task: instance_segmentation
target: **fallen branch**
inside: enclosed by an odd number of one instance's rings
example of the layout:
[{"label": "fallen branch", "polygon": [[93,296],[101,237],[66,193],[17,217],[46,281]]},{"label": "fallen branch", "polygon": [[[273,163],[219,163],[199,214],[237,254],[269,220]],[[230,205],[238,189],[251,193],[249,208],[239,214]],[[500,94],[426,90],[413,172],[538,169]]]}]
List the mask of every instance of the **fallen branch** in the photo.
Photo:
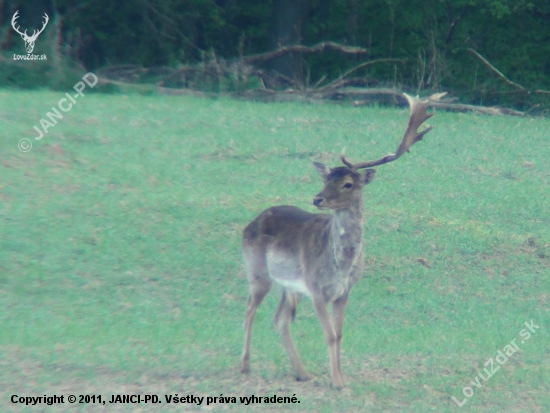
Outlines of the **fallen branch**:
[{"label": "fallen branch", "polygon": [[[525,116],[524,112],[506,108],[481,106],[465,104],[453,103],[449,101],[434,100],[430,99],[430,104],[432,107],[453,111],[470,111],[492,115],[502,115]],[[406,102],[402,92],[391,88],[341,88],[332,92],[342,95],[354,96],[383,95],[393,96],[395,98],[399,98],[399,101],[404,103]],[[357,102],[354,105],[359,106]],[[368,102],[364,102],[365,105]]]},{"label": "fallen branch", "polygon": [[[113,84],[123,89],[150,92],[151,88],[160,94],[189,95],[208,97],[218,95],[194,90],[197,85],[218,87],[219,92],[225,91],[235,98],[269,102],[280,101],[298,101],[316,103],[323,103],[328,101],[347,100],[357,107],[375,102],[392,105],[405,105],[405,99],[402,92],[393,88],[382,88],[370,87],[376,84],[364,78],[354,78],[349,75],[361,69],[379,63],[402,63],[405,59],[378,59],[361,63],[331,81],[325,86],[319,87],[326,79],[325,75],[310,88],[305,88],[300,84],[276,72],[257,68],[251,63],[266,61],[292,52],[309,53],[316,53],[329,50],[357,54],[366,53],[367,49],[344,46],[330,41],[312,46],[297,45],[284,47],[274,51],[250,56],[240,56],[234,59],[226,60],[217,56],[212,52],[204,57],[200,64],[183,66],[177,69],[167,68],[154,68],[148,69],[133,65],[123,65],[106,68],[99,72],[100,84]],[[527,116],[526,112],[505,108],[480,106],[456,103],[451,99],[434,101],[430,102],[434,107],[451,111],[470,111],[491,115]],[[531,92],[522,86],[510,80],[482,56],[473,49],[467,49],[501,78],[514,87],[513,93],[540,94],[550,95],[550,91],[538,89]],[[124,81],[128,79],[135,80],[146,73],[151,77],[162,76],[162,80],[154,84],[134,84]],[[263,87],[252,89],[249,80],[254,76]]]},{"label": "fallen branch", "polygon": [[529,91],[520,85],[510,80],[501,72],[495,67],[476,51],[474,49],[468,48],[467,51],[474,55],[480,60],[507,83],[521,90],[526,93],[530,93]]},{"label": "fallen branch", "polygon": [[340,44],[332,42],[324,42],[313,46],[294,45],[282,47],[274,51],[247,56],[242,57],[242,61],[246,63],[251,63],[265,61],[273,59],[289,53],[317,53],[327,51],[336,51],[347,54],[364,54],[368,52],[368,50],[364,48],[340,45]]},{"label": "fallen branch", "polygon": [[514,82],[509,79],[501,72],[494,66],[476,51],[474,49],[468,48],[467,50],[474,55],[480,60],[507,83],[514,87],[518,88],[521,91],[528,94],[534,93],[545,94],[550,94],[550,91],[538,89],[533,91],[528,90],[522,86]]},{"label": "fallen branch", "polygon": [[525,112],[523,112],[512,109],[496,107],[489,107],[473,105],[465,104],[452,103],[433,101],[431,100],[429,104],[435,108],[439,108],[454,111],[472,111],[474,112],[492,115],[502,115],[521,116],[525,116]]},{"label": "fallen branch", "polygon": [[[275,102],[298,101],[313,103],[322,103],[334,98],[336,96],[369,96],[382,95],[394,97],[394,102],[398,100],[404,104],[406,101],[401,91],[389,88],[359,88],[346,87],[332,90],[330,92],[322,93],[318,90],[313,90],[308,93],[303,93],[297,90],[276,91],[271,89],[255,89],[249,90],[243,93],[235,93],[231,94],[234,98],[257,100],[267,102]],[[139,92],[148,92],[156,88],[157,93],[165,95],[190,95],[198,97],[215,97],[219,94],[198,91],[186,88],[179,89],[162,87],[151,84],[136,84],[123,82],[100,77],[99,80],[99,85],[113,84],[123,89],[130,89]],[[449,101],[443,101],[435,99],[430,99],[430,105],[437,108],[453,111],[471,111],[491,115],[501,115],[526,116],[527,113],[511,109],[496,107],[488,107],[465,104],[453,103]],[[353,105],[358,106],[369,103],[366,101],[361,102],[355,101]]]},{"label": "fallen branch", "polygon": [[[397,90],[389,88],[359,88],[345,87],[341,88],[331,91],[330,95],[334,93],[348,95],[386,95],[404,98],[403,93]],[[327,97],[328,93],[323,96]]]},{"label": "fallen branch", "polygon": [[349,70],[342,75],[341,76],[319,90],[322,91],[328,89],[332,87],[339,87],[339,83],[346,77],[355,71],[362,68],[378,63],[398,62],[401,63],[407,59],[399,59],[385,58],[383,59],[378,59],[371,61],[365,62]]}]

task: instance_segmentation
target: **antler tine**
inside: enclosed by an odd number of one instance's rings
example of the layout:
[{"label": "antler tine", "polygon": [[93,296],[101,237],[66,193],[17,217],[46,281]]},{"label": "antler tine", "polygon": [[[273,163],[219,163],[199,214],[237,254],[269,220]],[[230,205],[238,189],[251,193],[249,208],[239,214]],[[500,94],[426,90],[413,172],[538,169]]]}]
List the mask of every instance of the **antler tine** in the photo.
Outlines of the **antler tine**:
[{"label": "antler tine", "polygon": [[12,19],[12,26],[15,31],[22,36],[26,35],[26,29],[24,34],[19,29],[20,26],[15,27],[16,23],[16,19],[17,20],[19,16],[18,15],[19,11],[17,10],[13,16]]},{"label": "antler tine", "polygon": [[341,160],[348,168],[353,169],[353,164],[346,160],[345,156],[343,155],[341,155]]},{"label": "antler tine", "polygon": [[341,161],[352,170],[356,170],[380,165],[394,161],[403,155],[403,153],[407,152],[413,144],[423,139],[424,135],[431,131],[433,127],[431,126],[418,133],[418,128],[428,119],[433,116],[435,112],[427,113],[426,111],[431,101],[439,100],[445,93],[434,94],[425,100],[421,100],[417,97],[410,96],[404,93],[403,95],[408,101],[410,108],[410,114],[408,126],[405,132],[402,140],[395,154],[391,154],[377,160],[354,164],[346,160],[343,155]]},{"label": "antler tine", "polygon": [[44,13],[44,17],[43,15],[44,20],[42,28],[38,30],[33,30],[33,34],[31,37],[31,38],[36,39],[44,30],[46,26],[49,21],[49,17],[48,17],[47,13]]},{"label": "antler tine", "polygon": [[44,20],[42,28],[39,30],[38,34],[42,33],[46,26],[49,21],[49,17],[46,12],[45,14],[44,12],[44,17],[43,15]]}]

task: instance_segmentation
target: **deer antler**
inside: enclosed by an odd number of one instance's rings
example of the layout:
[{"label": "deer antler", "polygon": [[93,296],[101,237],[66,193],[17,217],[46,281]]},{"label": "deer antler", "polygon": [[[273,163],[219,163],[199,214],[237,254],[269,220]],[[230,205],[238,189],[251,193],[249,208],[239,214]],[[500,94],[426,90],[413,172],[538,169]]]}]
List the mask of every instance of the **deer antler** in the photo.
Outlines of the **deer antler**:
[{"label": "deer antler", "polygon": [[418,133],[418,128],[428,119],[433,116],[435,112],[427,113],[426,111],[431,101],[436,101],[446,94],[446,92],[432,95],[427,100],[421,100],[417,97],[412,97],[404,93],[403,95],[408,101],[410,108],[410,113],[409,123],[402,140],[395,154],[391,154],[377,160],[355,164],[350,163],[342,154],[341,160],[347,167],[355,171],[356,170],[380,165],[394,161],[403,155],[403,153],[408,152],[411,146],[422,139],[433,127],[431,126]]},{"label": "deer antler", "polygon": [[44,20],[42,28],[35,34],[36,30],[33,31],[33,35],[32,36],[33,38],[37,38],[40,33],[44,30],[49,20],[49,18],[47,14],[45,12],[43,16],[45,20]]},{"label": "deer antler", "polygon": [[22,33],[19,29],[20,26],[15,26],[17,20],[19,16],[18,15],[19,11],[15,11],[17,12],[13,15],[11,23],[13,28],[16,32],[22,36],[27,36],[26,33],[26,29],[24,33]]},{"label": "deer antler", "polygon": [[42,28],[37,32],[37,29],[33,30],[33,34],[30,36],[28,36],[25,29],[25,32],[21,32],[19,29],[20,26],[14,26],[16,25],[16,21],[19,17],[18,13],[20,12],[16,10],[16,12],[13,16],[11,21],[13,29],[25,39],[31,39],[36,40],[36,39],[40,33],[44,30],[49,20],[47,13],[44,13],[44,20]]}]

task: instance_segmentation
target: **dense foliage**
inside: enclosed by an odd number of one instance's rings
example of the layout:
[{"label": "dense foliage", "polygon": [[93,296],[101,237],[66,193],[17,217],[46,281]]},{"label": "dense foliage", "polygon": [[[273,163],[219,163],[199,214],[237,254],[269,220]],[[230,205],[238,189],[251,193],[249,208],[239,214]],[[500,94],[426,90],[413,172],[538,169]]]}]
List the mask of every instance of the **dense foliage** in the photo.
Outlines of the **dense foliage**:
[{"label": "dense foliage", "polygon": [[[174,66],[202,61],[209,52],[225,58],[268,51],[287,41],[309,45],[324,41],[331,41],[368,48],[368,55],[359,57],[328,53],[301,57],[296,77],[306,82],[314,83],[323,76],[334,77],[364,60],[390,57],[405,59],[402,63],[372,65],[361,73],[376,83],[407,88],[414,91],[423,89],[448,90],[473,102],[487,104],[497,103],[531,107],[539,100],[550,95],[525,93],[507,84],[467,49],[475,49],[511,80],[530,90],[550,89],[550,2],[545,0],[300,0],[293,2],[285,0],[129,0],[125,2],[91,1],[77,5],[67,0],[36,0],[19,5],[14,1],[3,0],[0,21],[6,30],[9,40],[11,16],[16,9],[21,9],[22,22],[26,13],[39,21],[42,8],[60,16],[61,42],[70,42],[79,60],[90,70],[107,65],[132,63],[146,66]],[[3,48],[22,48],[20,40],[12,38]]]}]

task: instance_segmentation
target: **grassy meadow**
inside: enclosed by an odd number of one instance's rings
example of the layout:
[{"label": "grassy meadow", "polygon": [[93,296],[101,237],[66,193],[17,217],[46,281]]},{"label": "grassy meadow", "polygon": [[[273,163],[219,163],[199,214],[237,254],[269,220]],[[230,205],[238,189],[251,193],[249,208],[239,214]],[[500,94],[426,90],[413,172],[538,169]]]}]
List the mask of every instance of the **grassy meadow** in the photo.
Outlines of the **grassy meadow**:
[{"label": "grassy meadow", "polygon": [[[314,159],[337,167],[342,150],[354,162],[381,157],[395,150],[408,120],[408,109],[351,107],[334,105],[272,104],[166,96],[87,94],[38,142],[33,128],[63,96],[61,92],[0,90],[0,412],[190,411],[434,412],[550,412],[550,120],[438,112],[429,122],[435,129],[398,161],[377,168],[376,180],[364,190],[366,272],[352,291],[344,328],[342,367],[346,387],[341,391],[331,389],[327,347],[310,299],[302,299],[293,328],[296,345],[307,369],[316,376],[311,382],[295,382],[286,353],[271,321],[281,293],[275,287],[260,307],[254,327],[250,376],[240,375],[238,367],[244,337],[243,322],[248,292],[240,246],[242,229],[260,212],[271,205],[290,204],[315,212],[311,201],[322,185],[310,162]],[[106,401],[113,394],[156,394],[164,402],[164,395],[235,396],[238,403],[194,404],[86,404],[27,407],[9,402],[12,396],[54,395],[102,395]],[[514,340],[519,348],[489,380],[473,384],[486,363]],[[240,404],[238,396],[296,396],[300,404]],[[19,139],[30,138],[34,147],[26,154],[17,149]],[[520,333],[532,319],[539,328],[526,340]]]}]

